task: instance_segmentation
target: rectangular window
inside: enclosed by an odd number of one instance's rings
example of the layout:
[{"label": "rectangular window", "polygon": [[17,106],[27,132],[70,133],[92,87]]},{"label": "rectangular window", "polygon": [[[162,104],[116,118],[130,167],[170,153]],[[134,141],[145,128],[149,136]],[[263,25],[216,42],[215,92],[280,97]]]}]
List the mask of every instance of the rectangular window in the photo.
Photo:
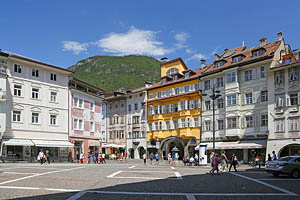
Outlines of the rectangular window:
[{"label": "rectangular window", "polygon": [[152,123],[149,123],[148,125],[149,131],[152,131]]},{"label": "rectangular window", "polygon": [[90,110],[93,111],[94,111],[94,103],[92,102],[90,102]]},{"label": "rectangular window", "polygon": [[139,124],[139,116],[133,116],[133,124]]},{"label": "rectangular window", "polygon": [[268,126],[268,114],[262,114],[261,117],[261,126]]},{"label": "rectangular window", "polygon": [[178,120],[174,120],[173,122],[174,126],[174,129],[178,129]]},{"label": "rectangular window", "polygon": [[194,125],[195,127],[199,127],[199,118],[194,118]]},{"label": "rectangular window", "polygon": [[128,105],[128,110],[130,113],[131,109],[131,105]]},{"label": "rectangular window", "polygon": [[217,77],[217,87],[223,87],[224,85],[224,81],[223,77],[219,77],[218,79]]},{"label": "rectangular window", "polygon": [[289,118],[289,131],[298,131],[299,129],[299,117],[294,117],[296,118]]},{"label": "rectangular window", "polygon": [[78,119],[76,118],[74,118],[73,124],[74,130],[78,130]]},{"label": "rectangular window", "polygon": [[280,72],[275,72],[275,84],[282,84],[284,81],[284,71],[278,71]]},{"label": "rectangular window", "polygon": [[56,78],[56,74],[54,73],[50,73],[50,80],[54,81],[58,80]]},{"label": "rectangular window", "polygon": [[83,108],[83,100],[81,99],[79,99],[79,103],[78,107],[81,108]]},{"label": "rectangular window", "polygon": [[83,121],[84,120],[80,119],[78,121],[78,128],[79,130],[83,130]]},{"label": "rectangular window", "polygon": [[211,121],[205,121],[204,125],[205,123],[205,131],[210,131],[211,129]]},{"label": "rectangular window", "polygon": [[190,77],[190,73],[188,72],[184,74],[184,77],[185,79]]},{"label": "rectangular window", "polygon": [[263,55],[265,51],[264,49],[257,49],[259,50],[255,50],[252,52],[252,56],[255,57]]},{"label": "rectangular window", "polygon": [[57,92],[51,92],[50,95],[50,101],[52,102],[56,102],[57,100]]},{"label": "rectangular window", "polygon": [[226,74],[226,79],[227,83],[231,83],[236,82],[236,72],[230,72]]},{"label": "rectangular window", "polygon": [[18,97],[22,96],[22,86],[20,85],[14,85],[14,95],[16,96],[20,96]]},{"label": "rectangular window", "polygon": [[198,82],[197,84],[194,85],[195,91],[199,91],[200,90],[200,86]]},{"label": "rectangular window", "polygon": [[289,71],[289,79],[290,81],[294,81],[298,80],[299,74],[299,70],[296,68],[290,68]]},{"label": "rectangular window", "polygon": [[177,104],[173,104],[173,112],[178,112],[178,104],[176,103]]},{"label": "rectangular window", "polygon": [[234,105],[236,105],[236,94],[232,95],[227,96],[227,106]]},{"label": "rectangular window", "polygon": [[39,89],[35,88],[32,88],[32,99],[39,99]]},{"label": "rectangular window", "polygon": [[39,122],[39,113],[32,113],[32,124],[38,124]]},{"label": "rectangular window", "polygon": [[224,120],[217,120],[218,124],[218,130],[224,130]]},{"label": "rectangular window", "polygon": [[298,105],[298,93],[291,93],[290,96],[290,104],[293,105]]},{"label": "rectangular window", "polygon": [[170,96],[171,94],[171,90],[166,90],[166,96]]},{"label": "rectangular window", "polygon": [[39,70],[35,69],[32,69],[32,76],[35,77],[39,77]]},{"label": "rectangular window", "polygon": [[205,101],[205,108],[206,110],[210,110],[211,108],[211,102],[209,101]]},{"label": "rectangular window", "polygon": [[74,97],[74,107],[78,107],[78,98]]},{"label": "rectangular window", "polygon": [[246,124],[246,128],[254,127],[253,126],[253,116],[246,116],[245,118],[246,122],[245,126]]},{"label": "rectangular window", "polygon": [[204,83],[204,90],[209,90],[210,88],[210,80],[206,80]]},{"label": "rectangular window", "polygon": [[153,93],[152,93],[150,94],[149,95],[149,99],[153,99]]},{"label": "rectangular window", "polygon": [[253,102],[253,97],[252,93],[246,93],[246,104],[252,104]]},{"label": "rectangular window", "polygon": [[181,102],[181,110],[185,110],[186,109],[185,105],[185,101],[181,101],[180,104]]},{"label": "rectangular window", "polygon": [[187,86],[184,86],[184,89],[186,93],[189,92],[190,88],[188,84]]},{"label": "rectangular window", "polygon": [[117,109],[119,105],[117,104],[119,103],[115,103],[114,106],[116,109]]},{"label": "rectangular window", "polygon": [[14,72],[19,73],[21,73],[22,69],[21,71],[21,66],[17,64],[14,64]]},{"label": "rectangular window", "polygon": [[265,91],[261,91],[261,102],[267,102],[268,100],[268,91],[267,90]]},{"label": "rectangular window", "polygon": [[21,111],[13,111],[13,122],[21,122]]},{"label": "rectangular window", "polygon": [[178,80],[178,76],[176,75],[174,75],[172,79],[174,80],[172,81],[174,81]]},{"label": "rectangular window", "polygon": [[57,123],[57,116],[55,115],[50,115],[50,125],[56,125]]},{"label": "rectangular window", "polygon": [[170,122],[168,121],[166,121],[166,129],[168,130],[172,129],[170,127]]},{"label": "rectangular window", "polygon": [[90,131],[93,132],[95,131],[94,121],[93,123],[91,120],[90,125]]},{"label": "rectangular window", "polygon": [[181,119],[181,128],[186,128],[186,126],[185,119]]},{"label": "rectangular window", "polygon": [[237,118],[235,117],[231,117],[233,118],[227,118],[227,128],[229,129],[233,129],[237,128]]},{"label": "rectangular window", "polygon": [[158,122],[155,122],[155,130],[159,130]]},{"label": "rectangular window", "polygon": [[245,71],[245,81],[249,81],[252,80],[253,76],[252,78],[252,70],[249,70]]},{"label": "rectangular window", "polygon": [[224,99],[222,98],[218,99],[217,100],[217,106],[220,110],[220,108],[224,108]]},{"label": "rectangular window", "polygon": [[266,69],[263,65],[261,68],[260,66],[260,78],[265,78],[266,76]]},{"label": "rectangular window", "polygon": [[175,93],[176,95],[180,94],[180,88],[175,88]]},{"label": "rectangular window", "polygon": [[135,110],[136,112],[138,109],[138,104],[136,103],[134,104]]},{"label": "rectangular window", "polygon": [[275,132],[284,132],[284,119],[279,119],[281,120],[275,120]]},{"label": "rectangular window", "polygon": [[161,98],[161,92],[157,92],[156,94],[156,98]]}]

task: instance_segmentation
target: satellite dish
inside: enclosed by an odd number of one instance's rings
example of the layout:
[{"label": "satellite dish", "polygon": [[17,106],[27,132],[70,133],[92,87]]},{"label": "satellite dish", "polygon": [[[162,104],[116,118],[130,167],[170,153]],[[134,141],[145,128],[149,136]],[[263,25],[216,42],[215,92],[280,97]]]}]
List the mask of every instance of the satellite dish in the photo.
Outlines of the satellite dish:
[{"label": "satellite dish", "polygon": [[228,57],[232,55],[237,51],[231,51],[226,53],[223,55],[223,59],[224,58]]}]

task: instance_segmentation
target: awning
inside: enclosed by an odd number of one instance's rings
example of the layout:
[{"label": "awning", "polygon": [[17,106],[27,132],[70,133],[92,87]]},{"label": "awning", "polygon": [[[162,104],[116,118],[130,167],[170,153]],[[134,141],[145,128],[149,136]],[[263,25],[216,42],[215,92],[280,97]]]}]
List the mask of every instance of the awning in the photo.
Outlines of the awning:
[{"label": "awning", "polygon": [[89,140],[88,143],[89,146],[95,146],[99,147],[100,146],[100,142],[95,140]]},{"label": "awning", "polygon": [[109,144],[102,144],[102,148],[125,148],[125,145]]},{"label": "awning", "polygon": [[3,141],[4,145],[9,146],[34,146],[34,144],[31,140],[27,139],[3,139]]},{"label": "awning", "polygon": [[[267,141],[265,140],[250,140],[248,141],[244,141],[226,142],[215,142],[215,149],[253,149],[262,148],[266,148],[266,145]],[[212,150],[213,148],[213,143],[211,142],[209,143],[202,143],[195,148],[195,150],[199,150],[199,146],[202,145],[207,145],[207,150]]]},{"label": "awning", "polygon": [[60,141],[44,140],[32,140],[32,142],[33,142],[35,146],[40,147],[72,147],[74,146],[71,142],[67,141]]}]

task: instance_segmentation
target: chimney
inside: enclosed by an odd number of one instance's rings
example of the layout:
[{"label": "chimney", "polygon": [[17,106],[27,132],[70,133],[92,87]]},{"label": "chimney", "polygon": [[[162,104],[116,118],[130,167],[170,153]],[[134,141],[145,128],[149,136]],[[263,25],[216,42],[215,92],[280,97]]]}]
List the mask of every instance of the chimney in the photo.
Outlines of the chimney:
[{"label": "chimney", "polygon": [[160,59],[162,63],[164,63],[168,62],[168,58],[166,57],[164,57]]},{"label": "chimney", "polygon": [[267,38],[264,37],[259,40],[260,42],[259,46],[263,46],[267,44]]},{"label": "chimney", "polygon": [[219,58],[219,56],[216,52],[214,55],[214,59],[216,62]]},{"label": "chimney", "polygon": [[225,52],[229,49],[227,48],[225,48],[224,51]]},{"label": "chimney", "polygon": [[279,32],[277,33],[278,39],[279,40],[283,40],[282,33],[283,32]]},{"label": "chimney", "polygon": [[205,59],[201,59],[201,68],[204,68],[206,63],[206,60]]}]

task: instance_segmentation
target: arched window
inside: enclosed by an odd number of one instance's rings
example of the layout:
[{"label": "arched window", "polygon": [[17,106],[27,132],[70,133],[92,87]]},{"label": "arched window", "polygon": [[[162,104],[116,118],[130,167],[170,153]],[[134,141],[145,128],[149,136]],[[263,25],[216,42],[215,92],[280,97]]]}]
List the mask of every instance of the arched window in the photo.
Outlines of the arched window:
[{"label": "arched window", "polygon": [[167,75],[171,75],[177,73],[178,73],[178,69],[177,68],[173,68],[169,70],[168,69]]}]

